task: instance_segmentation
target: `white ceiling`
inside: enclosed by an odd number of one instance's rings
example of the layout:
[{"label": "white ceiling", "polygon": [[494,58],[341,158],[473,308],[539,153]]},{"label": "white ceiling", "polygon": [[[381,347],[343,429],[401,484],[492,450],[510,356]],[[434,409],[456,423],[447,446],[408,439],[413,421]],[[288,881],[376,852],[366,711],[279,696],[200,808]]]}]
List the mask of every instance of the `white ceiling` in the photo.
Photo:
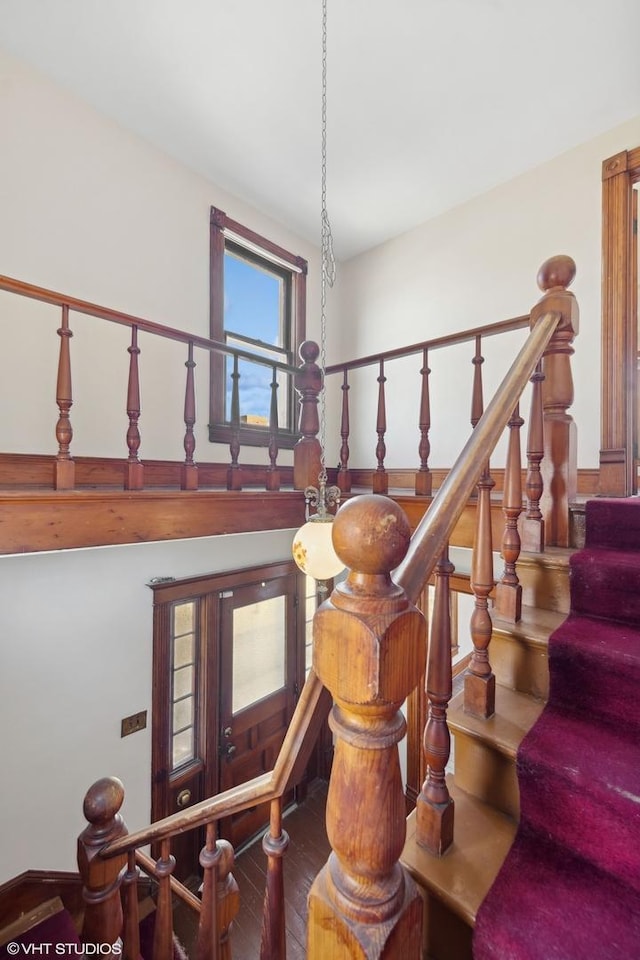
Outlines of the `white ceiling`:
[{"label": "white ceiling", "polygon": [[[640,113],[640,0],[328,0],[328,204],[338,257],[346,259],[524,171]],[[321,0],[0,0],[0,46],[38,68],[104,112],[215,182],[317,244],[320,231],[320,142]]]}]

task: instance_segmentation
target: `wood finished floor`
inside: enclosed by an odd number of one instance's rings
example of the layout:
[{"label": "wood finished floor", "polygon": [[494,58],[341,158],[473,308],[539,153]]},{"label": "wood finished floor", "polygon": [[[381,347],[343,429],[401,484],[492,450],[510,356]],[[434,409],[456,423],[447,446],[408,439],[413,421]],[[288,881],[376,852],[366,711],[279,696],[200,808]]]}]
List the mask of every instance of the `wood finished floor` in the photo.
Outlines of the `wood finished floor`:
[{"label": "wood finished floor", "polygon": [[[286,926],[287,930],[287,960],[304,960],[306,953],[306,938],[307,896],[313,880],[331,853],[325,826],[325,808],[328,783],[317,780],[309,784],[306,801],[284,816],[283,826],[291,839],[284,860]],[[260,953],[260,942],[266,871],[266,858],[259,840],[238,855],[232,870],[240,891],[240,912],[233,925],[231,942],[233,960],[258,960]],[[190,958],[196,957],[197,924],[190,910],[183,910],[178,907],[174,912],[175,931]]]},{"label": "wood finished floor", "polygon": [[[285,856],[285,902],[287,937],[287,960],[304,960],[306,936],[307,896],[313,880],[326,861],[330,851],[325,825],[326,782],[317,780],[310,784],[305,802],[286,816],[283,825],[291,840]],[[238,856],[233,871],[240,890],[240,912],[233,928],[232,949],[234,960],[254,960],[259,957],[259,953],[266,870],[266,859],[260,842],[256,842]]]}]

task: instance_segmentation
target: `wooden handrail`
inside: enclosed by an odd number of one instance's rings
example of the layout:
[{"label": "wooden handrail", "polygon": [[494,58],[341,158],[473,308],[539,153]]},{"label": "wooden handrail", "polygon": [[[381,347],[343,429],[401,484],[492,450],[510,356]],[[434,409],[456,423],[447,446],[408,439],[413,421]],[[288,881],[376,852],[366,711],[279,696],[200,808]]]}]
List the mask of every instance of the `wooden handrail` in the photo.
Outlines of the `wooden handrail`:
[{"label": "wooden handrail", "polygon": [[504,378],[501,389],[495,394],[413,535],[407,555],[394,573],[394,581],[403,588],[411,601],[415,602],[432,573],[436,563],[450,537],[467,501],[486,465],[486,461],[510,419],[515,405],[550,341],[563,315],[554,311],[545,314],[538,321]]},{"label": "wooden handrail", "polygon": [[509,332],[528,327],[530,322],[529,314],[517,317],[439,337],[352,360],[329,365],[324,369],[327,375],[354,369],[408,356],[414,354],[423,353],[425,349],[429,351],[474,340],[479,336],[484,338]]},{"label": "wooden handrail", "polygon": [[168,339],[197,346],[209,351],[237,357],[273,369],[292,374],[296,374],[298,367],[279,361],[261,357],[255,353],[239,348],[232,348],[223,343],[166,325],[145,319],[31,284],[0,274],[0,290],[12,293],[87,315],[156,335]]},{"label": "wooden handrail", "polygon": [[249,781],[156,822],[145,828],[119,838],[112,843],[107,844],[98,852],[101,858],[108,859],[122,855],[130,850],[163,840],[224,817],[231,816],[259,803],[267,802],[283,795],[300,770],[304,769],[315,740],[315,735],[329,710],[330,702],[325,689],[313,670],[309,672],[273,770]]}]

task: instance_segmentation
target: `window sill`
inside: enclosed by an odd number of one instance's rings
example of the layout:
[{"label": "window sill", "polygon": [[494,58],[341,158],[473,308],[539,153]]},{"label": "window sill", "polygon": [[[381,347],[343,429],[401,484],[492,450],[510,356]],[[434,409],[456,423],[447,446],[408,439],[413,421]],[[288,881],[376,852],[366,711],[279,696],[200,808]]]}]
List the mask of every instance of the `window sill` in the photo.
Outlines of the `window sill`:
[{"label": "window sill", "polygon": [[[253,446],[267,448],[270,440],[268,428],[240,424],[239,437],[241,446]],[[233,428],[228,424],[209,424],[209,442],[230,444],[233,437]],[[277,434],[278,450],[293,449],[299,439],[299,435],[286,430],[279,430]]]}]

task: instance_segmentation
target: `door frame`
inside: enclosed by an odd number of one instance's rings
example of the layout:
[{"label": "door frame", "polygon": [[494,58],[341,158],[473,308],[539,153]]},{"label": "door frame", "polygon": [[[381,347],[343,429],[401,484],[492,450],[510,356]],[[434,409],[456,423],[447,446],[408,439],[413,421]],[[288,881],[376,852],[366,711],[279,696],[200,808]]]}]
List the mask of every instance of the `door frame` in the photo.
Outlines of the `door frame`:
[{"label": "door frame", "polygon": [[[206,706],[207,691],[213,686],[217,693],[220,681],[220,666],[218,640],[220,625],[220,593],[264,580],[279,578],[298,571],[293,561],[279,561],[257,566],[169,581],[163,580],[148,584],[153,591],[154,621],[152,678],[153,686],[151,720],[152,735],[151,760],[151,823],[177,811],[171,809],[173,792],[200,767],[202,796],[193,800],[215,796],[219,791],[219,773],[218,752],[221,736],[219,725],[219,709]],[[171,723],[169,714],[171,663],[169,616],[169,604],[201,597],[208,624],[201,629],[201,668],[198,680],[199,702],[197,707],[200,730],[206,729],[206,735],[198,745],[199,759],[186,764],[175,773],[171,765],[170,748]],[[297,640],[299,689],[304,681],[304,630],[300,630]],[[297,601],[301,606],[305,598],[297,596]]]},{"label": "door frame", "polygon": [[604,161],[602,171],[602,335],[601,412],[601,443],[598,493],[602,496],[629,496],[636,492],[637,483],[635,466],[637,419],[637,356],[638,342],[637,319],[637,229],[634,225],[634,184],[640,181],[640,147],[620,152]]}]

